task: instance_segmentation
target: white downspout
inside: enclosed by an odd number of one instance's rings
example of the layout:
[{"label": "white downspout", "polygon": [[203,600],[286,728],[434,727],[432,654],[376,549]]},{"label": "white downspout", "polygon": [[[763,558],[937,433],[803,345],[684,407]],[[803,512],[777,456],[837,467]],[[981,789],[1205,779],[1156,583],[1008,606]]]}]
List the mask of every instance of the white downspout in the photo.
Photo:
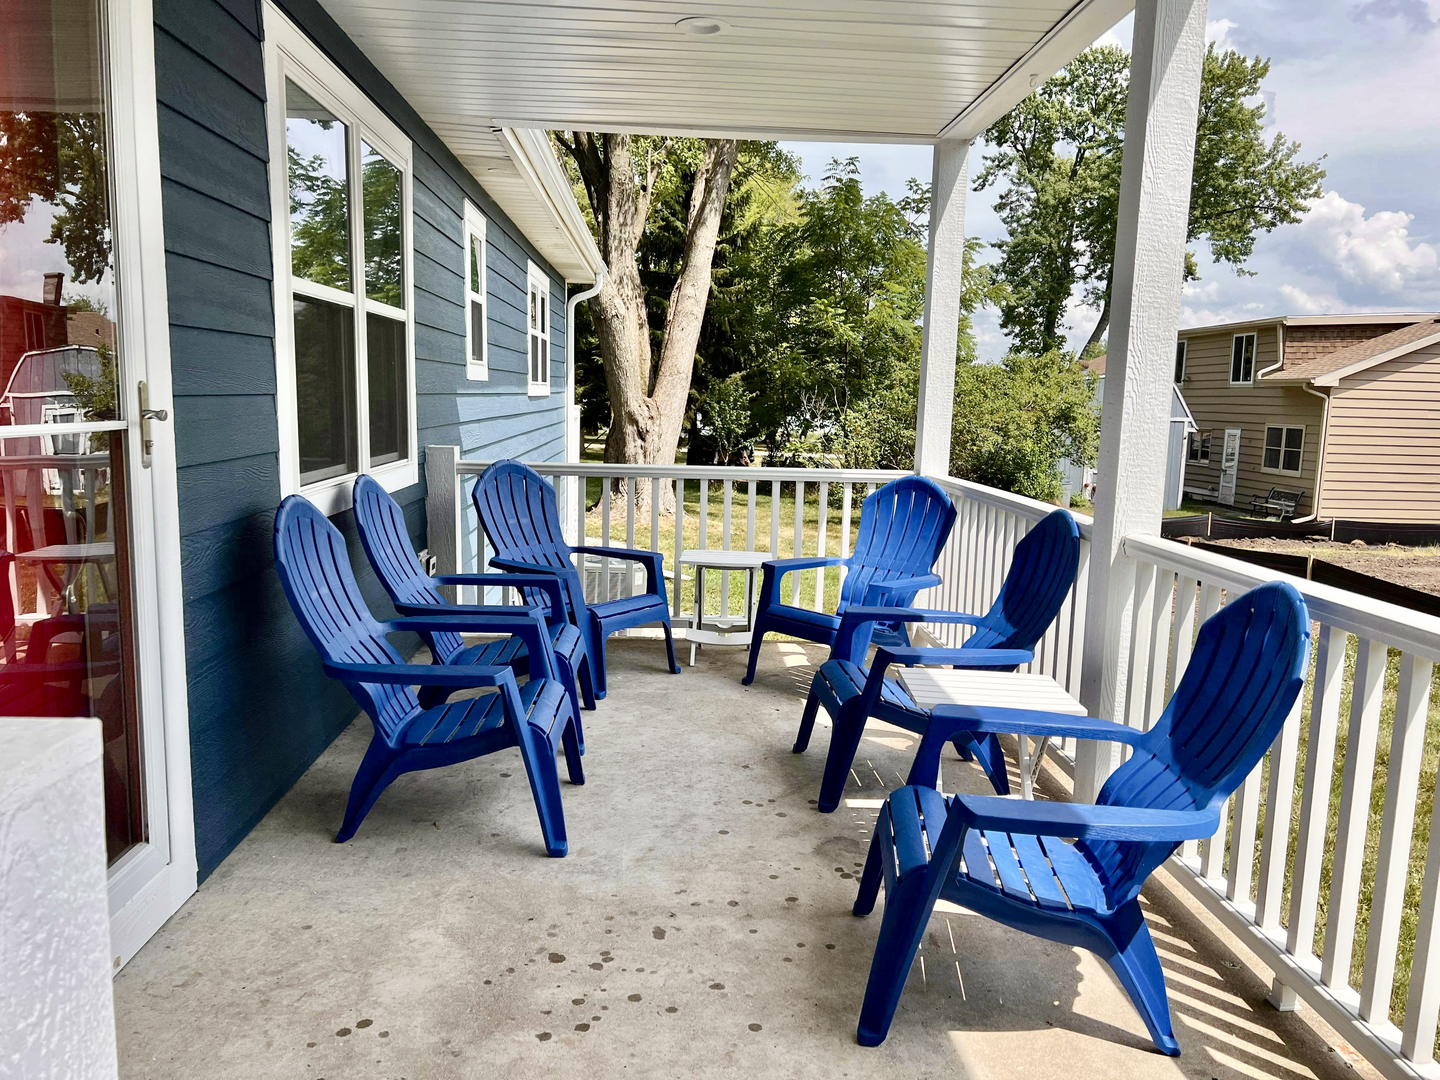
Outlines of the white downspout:
[{"label": "white downspout", "polygon": [[[564,447],[566,463],[579,463],[581,450],[581,431],[580,408],[576,402],[575,341],[575,314],[578,303],[597,295],[603,286],[608,270],[603,266],[598,270],[593,286],[567,298],[565,313],[565,353],[566,373]],[[564,488],[564,500],[567,508],[573,508],[580,494],[579,477],[566,477]],[[574,530],[575,514],[573,510],[564,516],[566,535]],[[579,542],[577,537],[569,537],[572,543]]]},{"label": "white downspout", "polygon": [[1320,511],[1325,453],[1328,437],[1329,405],[1331,400],[1328,392],[1323,392],[1306,383],[1302,383],[1300,387],[1304,392],[1321,398],[1323,403],[1322,408],[1322,423],[1316,469],[1316,474],[1312,507],[1312,513],[1302,518],[1294,519],[1297,524],[1317,520]]}]

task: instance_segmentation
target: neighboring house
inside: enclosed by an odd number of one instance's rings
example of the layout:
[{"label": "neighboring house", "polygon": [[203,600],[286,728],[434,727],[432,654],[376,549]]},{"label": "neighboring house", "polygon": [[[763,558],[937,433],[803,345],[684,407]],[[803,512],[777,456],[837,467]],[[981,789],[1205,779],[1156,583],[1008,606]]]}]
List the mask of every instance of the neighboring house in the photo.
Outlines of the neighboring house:
[{"label": "neighboring house", "polygon": [[1186,490],[1194,496],[1243,509],[1275,487],[1301,494],[1297,515],[1384,522],[1440,522],[1440,314],[1374,314],[1295,316],[1184,330],[1178,336],[1175,375],[1198,425],[1188,447]]},{"label": "neighboring house", "polygon": [[[1197,428],[1183,394],[1177,385],[1172,395],[1168,444],[1164,510],[1179,510],[1184,495],[1187,463],[1186,451],[1189,437]],[[1081,471],[1067,460],[1062,463],[1062,473],[1070,488],[1083,490],[1086,497],[1093,500],[1098,479],[1093,469],[1088,468]],[[1095,396],[1097,404],[1103,404],[1107,354],[1101,354],[1083,362],[1081,367],[1098,377]]]}]

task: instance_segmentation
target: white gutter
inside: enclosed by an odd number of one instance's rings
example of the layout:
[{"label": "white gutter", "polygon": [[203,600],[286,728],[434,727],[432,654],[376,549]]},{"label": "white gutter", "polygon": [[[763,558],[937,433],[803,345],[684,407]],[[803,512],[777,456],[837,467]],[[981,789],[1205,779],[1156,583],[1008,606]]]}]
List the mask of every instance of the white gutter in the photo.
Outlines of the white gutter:
[{"label": "white gutter", "polygon": [[576,378],[574,357],[575,349],[575,313],[579,302],[591,298],[600,292],[608,271],[602,263],[591,288],[575,294],[567,299],[565,313],[566,390],[565,395],[565,460],[569,463],[578,463],[580,454],[580,412],[575,400]]},{"label": "white gutter", "polygon": [[546,131],[539,129],[498,127],[493,131],[537,201],[546,209],[559,232],[573,251],[578,263],[589,273],[600,275],[604,269],[603,259],[576,200],[567,175],[555,156]]},{"label": "white gutter", "polygon": [[1255,382],[1272,373],[1283,368],[1285,344],[1284,330],[1285,324],[1283,320],[1276,324],[1277,344],[1277,359],[1276,363],[1256,374]]}]

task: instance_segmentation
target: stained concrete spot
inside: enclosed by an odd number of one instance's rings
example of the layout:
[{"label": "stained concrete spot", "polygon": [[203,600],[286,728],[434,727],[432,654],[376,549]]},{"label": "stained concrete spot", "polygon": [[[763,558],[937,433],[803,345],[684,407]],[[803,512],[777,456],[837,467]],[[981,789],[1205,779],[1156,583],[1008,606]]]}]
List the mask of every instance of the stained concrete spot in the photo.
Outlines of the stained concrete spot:
[{"label": "stained concrete spot", "polygon": [[785,898],[786,903],[793,903],[798,902],[798,897],[790,896]]},{"label": "stained concrete spot", "polygon": [[832,943],[827,943],[824,947],[828,950],[836,950],[836,945]]},{"label": "stained concrete spot", "polygon": [[730,831],[722,829],[718,831],[719,835],[728,835]]},{"label": "stained concrete spot", "polygon": [[636,993],[628,995],[627,1001],[628,1000],[632,1002],[638,1002],[642,1000],[642,995]]},{"label": "stained concrete spot", "polygon": [[305,924],[300,928],[303,930],[309,930],[313,928],[312,924]]},{"label": "stained concrete spot", "polygon": [[783,957],[783,961],[786,962],[793,962],[793,958],[786,956],[787,957]]},{"label": "stained concrete spot", "polygon": [[739,902],[735,900],[727,901],[727,906],[731,907],[735,907],[739,906]]},{"label": "stained concrete spot", "polygon": [[652,929],[652,937],[656,940],[665,940],[666,936],[666,931],[663,927],[657,926]]},{"label": "stained concrete spot", "polygon": [[603,964],[598,962],[594,962],[589,965],[592,970],[598,971],[603,970]]},{"label": "stained concrete spot", "polygon": [[753,934],[757,934],[758,930],[753,928],[749,930],[749,933]]},{"label": "stained concrete spot", "polygon": [[373,1020],[367,1018],[356,1022],[355,1027],[357,1029],[366,1029],[373,1025]]},{"label": "stained concrete spot", "polygon": [[677,1007],[673,1006],[668,1006],[665,1010],[666,1013],[670,1013],[672,1014],[678,1012]]},{"label": "stained concrete spot", "polygon": [[775,816],[780,818],[784,818],[788,816],[785,812],[777,812]]},{"label": "stained concrete spot", "polygon": [[584,997],[572,999],[572,1005],[579,1006],[584,1004],[586,999]]},{"label": "stained concrete spot", "polygon": [[307,1048],[312,1048],[316,1047],[317,1043],[312,1041],[306,1044]]},{"label": "stained concrete spot", "polygon": [[551,1033],[547,1031],[538,1033],[534,1036],[541,1042],[550,1041],[553,1037]]},{"label": "stained concrete spot", "polygon": [[574,1030],[578,1032],[587,1032],[590,1028],[590,1024],[585,1022],[575,1024]]},{"label": "stained concrete spot", "polygon": [[748,1025],[749,1030],[753,1032],[758,1032],[762,1030],[762,1025],[758,1023],[752,1023]]},{"label": "stained concrete spot", "polygon": [[718,982],[716,982],[709,985],[709,989],[714,990],[725,990],[725,984]]},{"label": "stained concrete spot", "polygon": [[564,955],[557,952],[549,952],[548,957],[549,961],[556,964],[564,962],[566,958]]},{"label": "stained concrete spot", "polygon": [[378,1037],[382,1039],[388,1038],[390,1034],[387,1029],[383,1031],[379,1032]]},{"label": "stained concrete spot", "polygon": [[350,1027],[343,1027],[335,1032],[336,1037],[345,1037],[352,1033]]}]

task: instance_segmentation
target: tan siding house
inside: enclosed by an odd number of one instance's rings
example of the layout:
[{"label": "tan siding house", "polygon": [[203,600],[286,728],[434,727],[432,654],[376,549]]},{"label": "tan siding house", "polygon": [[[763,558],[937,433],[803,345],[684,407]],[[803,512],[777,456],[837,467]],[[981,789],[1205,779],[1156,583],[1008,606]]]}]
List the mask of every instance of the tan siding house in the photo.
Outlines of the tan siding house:
[{"label": "tan siding house", "polygon": [[[1197,427],[1189,448],[1184,487],[1191,495],[1247,510],[1274,487],[1304,494],[1296,515],[1375,521],[1440,522],[1440,316],[1387,314],[1291,317],[1180,331],[1176,375]],[[1239,450],[1226,467],[1227,431]]]}]

